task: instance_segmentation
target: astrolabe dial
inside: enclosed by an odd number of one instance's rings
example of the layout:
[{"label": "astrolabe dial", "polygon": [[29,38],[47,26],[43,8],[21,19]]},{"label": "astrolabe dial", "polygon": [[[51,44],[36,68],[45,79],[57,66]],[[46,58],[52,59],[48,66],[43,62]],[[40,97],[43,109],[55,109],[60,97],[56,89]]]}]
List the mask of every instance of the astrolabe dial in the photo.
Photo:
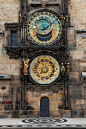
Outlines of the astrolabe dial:
[{"label": "astrolabe dial", "polygon": [[52,28],[52,24],[50,20],[45,17],[43,18],[45,19],[40,19],[42,18],[38,19],[38,20],[36,24],[37,28],[36,27],[36,32],[39,34],[44,35],[48,34],[51,30]]},{"label": "astrolabe dial", "polygon": [[34,59],[33,60],[31,63],[29,71],[30,71],[30,74],[33,80],[40,84],[47,84],[52,83],[57,77],[58,79],[58,77],[60,73],[60,66],[57,60],[53,57],[49,55],[41,55],[39,56]]},{"label": "astrolabe dial", "polygon": [[28,39],[34,43],[38,44],[39,45],[49,45],[55,42],[56,40],[57,42],[60,38],[62,30],[62,26],[60,21],[58,17],[57,17],[53,14],[49,12],[38,12],[40,13],[36,13],[32,15],[28,21],[27,27]]}]

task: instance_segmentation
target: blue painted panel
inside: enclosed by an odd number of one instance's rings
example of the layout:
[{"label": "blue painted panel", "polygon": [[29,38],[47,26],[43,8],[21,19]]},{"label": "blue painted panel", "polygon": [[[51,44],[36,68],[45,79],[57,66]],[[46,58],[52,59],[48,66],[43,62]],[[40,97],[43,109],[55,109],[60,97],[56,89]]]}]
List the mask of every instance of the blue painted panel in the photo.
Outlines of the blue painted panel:
[{"label": "blue painted panel", "polygon": [[47,12],[44,14],[49,14]]},{"label": "blue painted panel", "polygon": [[44,43],[41,43],[41,45],[44,45]]},{"label": "blue painted panel", "polygon": [[12,31],[11,34],[11,45],[13,46],[17,46],[17,31]]},{"label": "blue painted panel", "polygon": [[57,35],[60,36],[60,34]]},{"label": "blue painted panel", "polygon": [[44,40],[45,42],[51,39],[52,35],[52,31],[50,32],[49,33],[45,35],[37,34],[39,33],[36,34],[38,39],[43,42]]},{"label": "blue painted panel", "polygon": [[61,32],[61,29],[58,31]]},{"label": "blue painted panel", "polygon": [[45,45],[48,45],[48,43],[45,43]]},{"label": "blue painted panel", "polygon": [[29,32],[29,36],[32,36],[30,34]]},{"label": "blue painted panel", "polygon": [[[30,20],[29,23],[30,25]],[[31,19],[32,19],[32,18],[31,17]]]},{"label": "blue painted panel", "polygon": [[29,38],[34,39],[32,37]]},{"label": "blue painted panel", "polygon": [[39,42],[36,43],[39,44]]},{"label": "blue painted panel", "polygon": [[55,19],[58,21],[58,18]]},{"label": "blue painted panel", "polygon": [[36,40],[33,40],[33,42],[36,42]]},{"label": "blue painted panel", "polygon": [[36,14],[39,16],[39,13]]},{"label": "blue painted panel", "polygon": [[49,42],[49,44],[52,44],[52,42]]}]

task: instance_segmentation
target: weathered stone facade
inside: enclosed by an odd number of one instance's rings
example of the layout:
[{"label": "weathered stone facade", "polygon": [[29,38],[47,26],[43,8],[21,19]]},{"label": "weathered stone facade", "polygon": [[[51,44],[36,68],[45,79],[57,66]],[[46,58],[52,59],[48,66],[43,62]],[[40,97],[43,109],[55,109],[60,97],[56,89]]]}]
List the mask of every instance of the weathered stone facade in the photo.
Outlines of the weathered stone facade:
[{"label": "weathered stone facade", "polygon": [[[6,37],[6,33],[4,24],[7,22],[13,23],[14,22],[18,22],[18,15],[20,8],[20,1],[12,0],[14,1],[10,0],[5,1],[1,0],[0,3],[0,31],[4,31],[4,32],[2,35],[0,32],[0,74],[10,74],[11,76],[11,80],[0,80],[0,116],[3,117],[12,117],[12,112],[15,108],[16,96],[15,98],[16,94],[16,90],[18,86],[20,86],[19,69],[19,65],[20,59],[17,60],[13,59],[9,59],[9,56],[7,55],[4,47],[6,46],[7,41]],[[3,85],[7,87],[6,88],[5,90],[1,89]]]},{"label": "weathered stone facade", "polygon": [[69,61],[71,66],[70,79],[70,99],[71,103],[72,117],[86,117],[85,114],[86,110],[85,93],[86,88],[85,87],[86,83],[83,87],[83,83],[85,83],[85,80],[82,76],[82,72],[85,72],[86,65],[85,52],[85,40],[86,38],[82,36],[84,32],[84,36],[86,33],[85,31],[81,31],[86,29],[86,19],[85,21],[86,13],[85,15],[86,8],[85,10],[86,1],[83,0],[83,1],[78,0],[74,1],[75,0],[70,0],[69,3],[69,10],[71,22],[71,26],[73,26],[68,29],[68,37],[69,53]]},{"label": "weathered stone facade", "polygon": [[[68,10],[70,14],[70,25],[67,32],[68,38],[68,46],[69,56],[68,61],[70,64],[69,86],[69,96],[70,110],[64,110],[63,107],[63,88],[57,88],[56,86],[57,91],[58,92],[54,93],[51,88],[40,89],[39,87],[30,89],[27,89],[27,95],[26,93],[27,103],[27,107],[31,106],[32,108],[32,112],[30,112],[28,116],[34,115],[32,116],[37,117],[39,116],[38,112],[40,112],[40,99],[45,96],[49,98],[49,100],[50,116],[55,117],[60,117],[58,116],[65,117],[86,117],[86,81],[82,76],[82,72],[86,72],[86,38],[85,36],[83,39],[83,32],[86,37],[86,34],[86,0],[68,0]],[[20,114],[19,115],[15,117],[21,117],[22,114],[26,115],[27,113],[24,114],[24,111],[21,110],[18,112],[19,108],[19,103],[21,95],[20,93],[20,89],[21,85],[19,67],[21,60],[22,59],[9,59],[9,57],[7,53],[6,52],[5,47],[7,43],[7,38],[6,40],[7,33],[5,29],[5,25],[4,25],[6,22],[11,23],[15,23],[19,22],[19,14],[21,1],[19,0],[1,0],[0,3],[0,70],[0,74],[10,74],[11,76],[11,80],[0,80],[0,116],[3,117],[13,117],[12,115],[14,111],[18,113]],[[5,90],[2,89],[2,86],[6,86]],[[38,4],[39,8],[41,7]],[[51,7],[49,4],[49,8]],[[1,33],[3,31],[5,33]],[[57,9],[56,5],[55,8]],[[32,11],[34,7],[33,6]]]},{"label": "weathered stone facade", "polygon": [[29,106],[33,107],[33,114],[35,114],[38,118],[38,110],[40,113],[40,102],[41,98],[45,96],[48,97],[49,101],[49,105],[50,115],[52,117],[61,116],[62,115],[62,111],[61,110],[63,107],[63,100],[62,102],[63,95],[63,91],[60,89],[58,89],[58,93],[54,93],[52,90],[52,89],[49,88],[48,90],[42,88],[40,92],[39,88],[36,88],[36,91],[32,91],[31,93],[31,91],[27,91],[27,98],[28,106]]}]

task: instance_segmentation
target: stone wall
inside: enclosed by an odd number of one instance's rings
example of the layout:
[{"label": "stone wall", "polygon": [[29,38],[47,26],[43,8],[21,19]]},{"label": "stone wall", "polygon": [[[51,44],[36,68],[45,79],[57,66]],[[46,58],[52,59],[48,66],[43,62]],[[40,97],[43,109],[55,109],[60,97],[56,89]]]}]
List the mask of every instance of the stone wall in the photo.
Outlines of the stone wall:
[{"label": "stone wall", "polygon": [[[50,116],[55,117],[57,117],[62,116],[63,102],[63,90],[62,89],[58,89],[57,93],[53,93],[52,89],[48,89],[47,91],[45,90],[41,90],[40,92],[38,87],[37,89],[36,87],[36,91],[32,91],[28,90],[27,93],[27,98],[28,108],[30,108],[28,111],[32,109],[32,113],[34,116],[38,116],[38,112],[40,112],[40,101],[42,97],[47,97],[49,100],[49,112]],[[38,92],[37,90],[38,89]]]},{"label": "stone wall", "polygon": [[[70,93],[70,101],[72,113],[72,117],[86,117],[86,93],[86,89],[82,86],[84,79],[82,79],[81,73],[86,66],[86,38],[83,38],[82,34],[83,34],[83,31],[78,32],[78,30],[86,29],[86,0],[69,0],[69,5],[68,5],[70,16],[70,27],[68,27],[68,46],[69,54],[70,72],[70,79],[69,83],[70,87],[69,89]],[[6,53],[4,46],[6,46],[7,41],[6,40],[6,33],[4,24],[7,22],[9,23],[18,22],[18,15],[20,8],[20,0],[0,0],[0,31],[4,31],[4,35],[0,33],[0,75],[1,73],[6,74],[11,74],[12,76],[11,81],[0,81],[0,115],[4,114],[2,113],[3,111],[5,115],[4,109],[15,110],[16,97],[17,98],[18,96],[18,100],[20,99],[19,96],[21,94],[15,95],[19,92],[16,93],[16,91],[20,85],[19,70],[20,59],[9,59],[9,57]],[[50,112],[51,116],[61,116],[61,114],[62,112],[59,112],[58,108],[63,105],[62,98],[62,94],[63,94],[61,90],[58,90],[58,93],[53,93],[52,91],[48,91],[40,93],[38,90],[38,92],[34,91],[32,94],[32,91],[27,91],[27,97],[28,105],[31,105],[31,107],[35,108],[33,109],[38,111],[33,115],[38,115],[38,112],[40,107],[39,105],[40,99],[42,96],[46,96],[50,98],[50,103],[51,101],[50,108]],[[1,85],[6,85],[6,91],[2,91],[1,87],[3,86]],[[63,115],[64,114],[71,113],[68,111],[63,111]],[[10,103],[10,104],[7,105],[6,103],[3,103],[8,100]],[[11,94],[10,92],[12,89],[13,87],[13,93]],[[86,34],[86,30],[84,33],[85,34]],[[76,93],[74,91],[75,89]],[[13,102],[12,104],[11,101]],[[7,98],[6,96],[7,94]]]},{"label": "stone wall", "polygon": [[18,15],[20,8],[20,0],[1,0],[0,3],[0,31],[4,31],[4,35],[2,34],[0,34],[0,73],[7,74],[19,75],[19,67],[18,69],[19,65],[19,61],[21,60],[9,59],[9,57],[6,53],[5,48],[4,50],[3,46],[6,46],[7,43],[6,38],[6,33],[4,24],[7,22],[10,23],[18,22]]},{"label": "stone wall", "polygon": [[85,51],[86,47],[86,37],[83,37],[82,34],[86,35],[86,31],[81,31],[86,29],[86,1],[84,0],[69,0],[69,5],[70,21],[70,25],[71,25],[68,29],[68,37],[69,53],[69,62],[71,67],[70,70],[70,81],[69,86],[70,84],[69,91],[69,95],[70,93],[69,99],[70,97],[71,112],[71,116],[74,117],[86,117],[86,106],[85,89],[86,91],[85,86],[86,84],[84,84],[84,88],[83,86],[83,82],[85,83],[85,81],[82,77],[81,73],[83,72],[86,67],[86,55]]},{"label": "stone wall", "polygon": [[82,86],[70,86],[69,89],[70,93],[70,97],[71,111],[71,116],[74,117],[86,117],[86,88]]},{"label": "stone wall", "polygon": [[[12,117],[12,110],[16,109],[15,108],[16,98],[13,92],[13,95],[12,92],[12,88],[15,89],[12,87],[18,87],[20,85],[19,72],[19,66],[20,60],[18,59],[19,60],[13,59],[9,59],[9,57],[6,53],[6,51],[4,47],[5,47],[7,43],[6,38],[6,34],[8,33],[6,33],[4,24],[7,22],[9,23],[18,22],[18,15],[20,8],[20,0],[0,0],[0,31],[4,31],[4,34],[1,34],[0,32],[0,74],[10,74],[11,76],[11,80],[0,80],[0,117]],[[3,91],[1,88],[4,84],[6,87],[5,91],[4,89]]]},{"label": "stone wall", "polygon": [[70,81],[71,84],[69,85],[81,85],[82,81],[81,83],[81,73],[83,70],[83,69],[86,65],[86,55],[85,51],[86,47],[86,38],[83,38],[82,36],[82,32],[78,33],[77,34],[77,30],[79,30],[86,29],[86,12],[85,14],[86,10],[86,1],[84,0],[80,1],[82,0],[69,0],[69,5],[70,21],[71,27],[68,28],[68,37],[69,53],[69,61],[71,66]]}]

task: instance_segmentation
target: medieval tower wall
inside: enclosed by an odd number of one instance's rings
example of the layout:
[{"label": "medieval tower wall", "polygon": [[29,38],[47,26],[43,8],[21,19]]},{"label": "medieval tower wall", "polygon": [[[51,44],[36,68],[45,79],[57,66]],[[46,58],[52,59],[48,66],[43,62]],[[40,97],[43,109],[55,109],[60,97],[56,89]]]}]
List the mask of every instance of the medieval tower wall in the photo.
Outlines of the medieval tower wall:
[{"label": "medieval tower wall", "polygon": [[[52,88],[39,88],[39,86],[36,87],[38,88],[29,88],[27,91],[27,99],[28,107],[32,106],[31,107],[33,111],[34,108],[33,115],[34,116],[38,117],[38,113],[40,110],[40,99],[44,96],[48,97],[48,98],[50,102],[50,116],[54,117],[58,116],[59,117],[60,116],[65,117],[63,116],[70,117],[86,117],[86,89],[85,87],[86,83],[85,76],[83,79],[82,72],[86,73],[86,0],[68,0],[68,11],[70,15],[70,25],[67,30],[68,42],[68,50],[69,54],[68,61],[70,64],[69,86],[69,90],[70,110],[66,110],[62,109],[63,103],[63,90],[60,88],[55,89],[55,87],[52,91]],[[12,113],[16,110],[16,113],[19,108],[19,103],[21,95],[20,92],[21,83],[20,78],[20,71],[19,67],[20,65],[21,59],[10,59],[8,54],[6,52],[5,47],[7,43],[7,32],[5,28],[5,24],[8,23],[18,23],[19,21],[19,14],[21,1],[19,0],[1,0],[0,3],[0,74],[8,75],[12,75],[10,79],[3,78],[5,79],[0,78],[0,117],[12,117]],[[23,114],[23,111],[19,111],[19,115]],[[6,89],[3,89],[2,86],[6,86]],[[49,7],[50,9],[50,4]]]},{"label": "medieval tower wall", "polygon": [[[3,74],[11,75],[11,80],[4,79],[0,79],[0,116],[3,117],[11,117],[13,116],[9,114],[13,114],[12,113],[13,108],[15,108],[16,97],[17,91],[16,92],[17,87],[21,86],[20,85],[19,70],[20,59],[9,59],[9,56],[8,56],[4,47],[6,46],[7,42],[7,40],[6,35],[7,37],[7,32],[5,30],[5,25],[3,25],[7,22],[14,23],[14,22],[18,22],[18,16],[20,8],[20,1],[18,0],[7,0],[5,1],[1,0],[0,3],[0,33],[1,31],[0,36],[0,72],[1,76]],[[2,88],[2,86],[5,86],[6,88],[4,91]],[[10,113],[9,111],[10,109]]]}]

